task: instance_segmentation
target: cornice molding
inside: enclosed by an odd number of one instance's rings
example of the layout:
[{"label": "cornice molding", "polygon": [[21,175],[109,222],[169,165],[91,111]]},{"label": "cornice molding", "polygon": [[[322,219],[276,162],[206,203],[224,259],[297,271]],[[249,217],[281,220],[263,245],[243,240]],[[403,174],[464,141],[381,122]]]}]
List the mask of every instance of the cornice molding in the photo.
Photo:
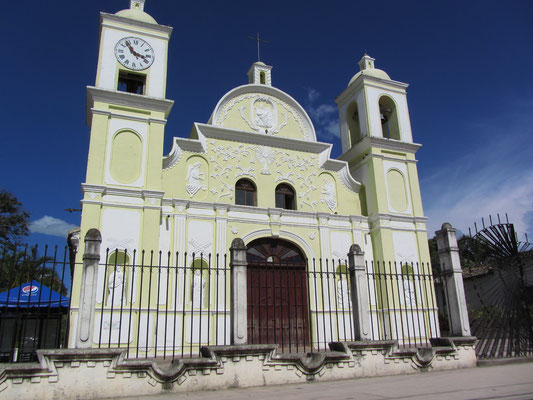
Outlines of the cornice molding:
[{"label": "cornice molding", "polygon": [[92,108],[91,110],[92,114],[105,115],[109,117],[135,121],[149,123],[159,123],[165,125],[168,121],[165,119],[161,119],[150,117],[134,116],[126,114],[119,113],[113,112],[107,110],[103,110]]},{"label": "cornice molding", "polygon": [[172,27],[158,24],[154,24],[146,22],[135,20],[128,18],[109,13],[101,12],[100,15],[100,23],[102,27],[111,27],[116,28],[116,25],[108,25],[108,22],[113,22],[133,27],[149,29],[154,31],[158,33],[162,33],[166,35],[166,38],[170,38],[172,33],[173,29]]},{"label": "cornice molding", "polygon": [[165,113],[164,114],[167,119],[174,102],[175,101],[170,100],[123,92],[99,88],[92,86],[87,86],[87,124],[90,126],[92,119],[92,111],[95,102],[102,102],[122,106],[140,109],[147,109],[153,111]]},{"label": "cornice molding", "polygon": [[385,150],[400,151],[407,153],[414,154],[423,146],[420,144],[403,142],[392,139],[388,139],[377,137],[371,137],[367,136],[362,139],[354,146],[340,156],[339,159],[346,161],[352,160],[372,147]]},{"label": "cornice molding", "polygon": [[91,192],[100,193],[103,195],[112,195],[128,197],[143,198],[154,198],[163,199],[164,195],[164,191],[159,191],[143,189],[136,189],[126,188],[110,187],[103,185],[98,185],[92,184],[82,183],[82,193]]},{"label": "cornice molding", "polygon": [[398,81],[381,79],[379,78],[367,75],[360,75],[360,77],[349,86],[336,98],[335,97],[335,102],[339,105],[343,104],[352,97],[354,93],[361,90],[365,86],[373,87],[387,90],[393,92],[404,94],[406,93],[406,90],[409,85],[405,83]]}]

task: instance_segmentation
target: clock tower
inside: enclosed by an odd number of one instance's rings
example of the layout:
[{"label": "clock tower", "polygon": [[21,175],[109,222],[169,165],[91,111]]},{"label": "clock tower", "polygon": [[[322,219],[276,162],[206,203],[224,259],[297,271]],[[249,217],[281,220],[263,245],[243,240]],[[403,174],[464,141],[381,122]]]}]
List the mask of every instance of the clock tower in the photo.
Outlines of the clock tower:
[{"label": "clock tower", "polygon": [[[166,88],[168,42],[172,31],[171,27],[159,25],[156,20],[144,11],[144,0],[130,0],[130,7],[115,14],[101,13],[98,63],[95,85],[87,87],[87,123],[90,127],[90,144],[86,179],[83,188],[81,234],[83,238],[88,229],[97,227],[103,232],[115,232],[102,239],[112,248],[129,248],[158,249],[158,238],[153,235],[142,235],[143,231],[159,230],[162,193],[161,186],[161,161],[163,153],[164,128],[173,103],[165,98]],[[115,203],[129,203],[132,209],[117,212]],[[127,232],[118,232],[116,226],[125,226],[123,220],[128,220]],[[114,229],[105,229],[111,225]]]}]

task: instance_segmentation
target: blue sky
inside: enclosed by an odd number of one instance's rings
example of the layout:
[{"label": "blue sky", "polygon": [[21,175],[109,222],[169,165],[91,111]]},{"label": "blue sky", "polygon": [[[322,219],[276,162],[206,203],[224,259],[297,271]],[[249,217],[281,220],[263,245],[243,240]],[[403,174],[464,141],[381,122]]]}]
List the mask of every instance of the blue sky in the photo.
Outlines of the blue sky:
[{"label": "blue sky", "polygon": [[[175,27],[170,44],[167,97],[176,101],[166,128],[165,152],[169,152],[172,136],[187,136],[194,121],[206,122],[219,99],[230,89],[246,82],[246,72],[256,57],[255,43],[247,38],[257,32],[270,42],[262,47],[262,60],[273,67],[273,84],[298,100],[311,115],[321,141],[334,143],[333,156],[340,155],[335,99],[358,70],[357,63],[366,50],[393,79],[409,83],[408,98],[414,139],[423,146],[416,155],[429,236],[446,220],[464,232],[487,214],[508,213],[520,233],[533,232],[533,22],[533,1],[432,1],[328,2],[272,0],[254,8],[254,2],[177,1],[147,0],[146,9],[159,23]],[[85,125],[85,86],[94,84],[96,73],[99,11],[114,12],[129,6],[129,0],[60,1],[5,1],[0,18],[0,32],[4,40],[2,63],[3,81],[0,103],[1,122],[0,147],[0,186],[16,194],[35,222],[32,242],[65,243],[61,236],[69,226],[79,225],[79,213],[66,213],[65,208],[79,208],[80,184],[84,181],[90,129]]]}]

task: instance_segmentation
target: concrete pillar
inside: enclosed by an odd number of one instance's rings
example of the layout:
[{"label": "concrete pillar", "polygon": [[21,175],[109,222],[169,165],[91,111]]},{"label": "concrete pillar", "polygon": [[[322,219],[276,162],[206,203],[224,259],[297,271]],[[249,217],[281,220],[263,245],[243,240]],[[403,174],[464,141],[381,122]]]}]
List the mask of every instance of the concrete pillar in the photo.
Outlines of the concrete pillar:
[{"label": "concrete pillar", "polygon": [[83,257],[83,266],[81,286],[80,307],[78,317],[78,330],[75,345],[76,348],[92,348],[91,336],[94,328],[94,314],[96,299],[96,291],[98,272],[98,266],[100,259],[100,248],[102,240],[100,232],[96,229],[90,229],[85,236],[85,251]]},{"label": "concrete pillar", "polygon": [[446,300],[448,305],[451,336],[469,336],[471,335],[465,295],[464,290],[463,279],[458,246],[456,236],[456,230],[448,223],[444,223],[441,229],[436,234],[440,265],[443,275]]},{"label": "concrete pillar", "polygon": [[370,313],[368,295],[368,289],[366,271],[364,259],[364,254],[359,245],[353,244],[350,248],[348,255],[351,286],[351,297],[353,314],[354,330],[354,340],[371,340]]},{"label": "concrete pillar", "polygon": [[241,238],[235,238],[232,242],[230,249],[231,286],[231,343],[235,345],[247,344],[247,269],[246,246]]}]

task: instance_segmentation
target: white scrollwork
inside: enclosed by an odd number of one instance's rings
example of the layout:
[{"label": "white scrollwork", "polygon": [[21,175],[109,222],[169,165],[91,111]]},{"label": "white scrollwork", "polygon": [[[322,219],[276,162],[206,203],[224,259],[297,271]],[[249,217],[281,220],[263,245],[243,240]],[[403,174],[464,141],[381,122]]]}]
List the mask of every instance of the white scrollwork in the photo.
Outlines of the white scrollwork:
[{"label": "white scrollwork", "polygon": [[189,165],[186,180],[187,181],[186,185],[186,189],[189,194],[191,198],[200,190],[207,190],[207,186],[203,184],[205,177],[205,173],[201,172],[200,169],[201,163],[198,162],[194,164]]},{"label": "white scrollwork", "polygon": [[235,168],[241,171],[242,172],[236,172],[235,175],[236,178],[243,176],[249,176],[254,178],[255,179],[256,179],[256,175],[254,173],[254,167],[252,167],[244,168],[239,165],[238,164]]},{"label": "white scrollwork", "polygon": [[285,181],[292,182],[294,185],[295,183],[292,177],[293,176],[293,172],[290,171],[286,173],[284,173],[280,170],[277,170],[277,173],[280,175],[276,178],[275,182]]},{"label": "white scrollwork", "polygon": [[322,188],[322,195],[321,202],[326,204],[333,213],[337,207],[336,193],[335,189],[335,185],[332,181],[327,178],[322,178],[324,184]]},{"label": "white scrollwork", "polygon": [[212,179],[217,179],[220,183],[219,189],[213,188],[209,191],[214,195],[217,195],[216,201],[218,202],[222,197],[229,196],[230,199],[233,199],[233,193],[234,189],[233,186],[228,184],[224,179],[229,179],[229,172],[233,169],[229,166],[222,166],[215,158],[210,158],[210,160],[214,166],[214,171],[211,175]]},{"label": "white scrollwork", "polygon": [[251,152],[253,152],[256,146],[246,146],[241,144],[234,148],[230,145],[224,146],[217,146],[214,140],[210,142],[212,146],[212,151],[217,157],[223,161],[227,161],[230,159],[236,159],[240,162],[244,158],[251,156]]},{"label": "white scrollwork", "polygon": [[255,151],[255,156],[257,159],[263,166],[261,174],[266,175],[270,175],[271,173],[269,169],[270,164],[274,162],[276,156],[276,152],[272,148],[265,146],[258,146]]},{"label": "white scrollwork", "polygon": [[250,109],[250,120],[245,113],[247,107],[243,105],[238,109],[242,119],[244,120],[251,129],[260,132],[273,135],[278,133],[288,122],[288,118],[286,113],[282,112],[283,122],[279,124],[278,117],[278,113],[276,105],[270,98],[258,95],[253,100]]},{"label": "white scrollwork", "polygon": [[233,226],[231,226],[231,231],[234,235],[238,234],[239,231],[237,227]]},{"label": "white scrollwork", "polygon": [[312,181],[312,177],[316,177],[316,173],[312,172],[305,177],[299,174],[298,173],[297,179],[300,179],[302,181],[300,187],[305,190],[298,193],[298,197],[300,200],[300,204],[309,206],[314,212],[315,206],[318,205],[318,200],[311,200],[311,195],[317,189],[315,185]]}]

